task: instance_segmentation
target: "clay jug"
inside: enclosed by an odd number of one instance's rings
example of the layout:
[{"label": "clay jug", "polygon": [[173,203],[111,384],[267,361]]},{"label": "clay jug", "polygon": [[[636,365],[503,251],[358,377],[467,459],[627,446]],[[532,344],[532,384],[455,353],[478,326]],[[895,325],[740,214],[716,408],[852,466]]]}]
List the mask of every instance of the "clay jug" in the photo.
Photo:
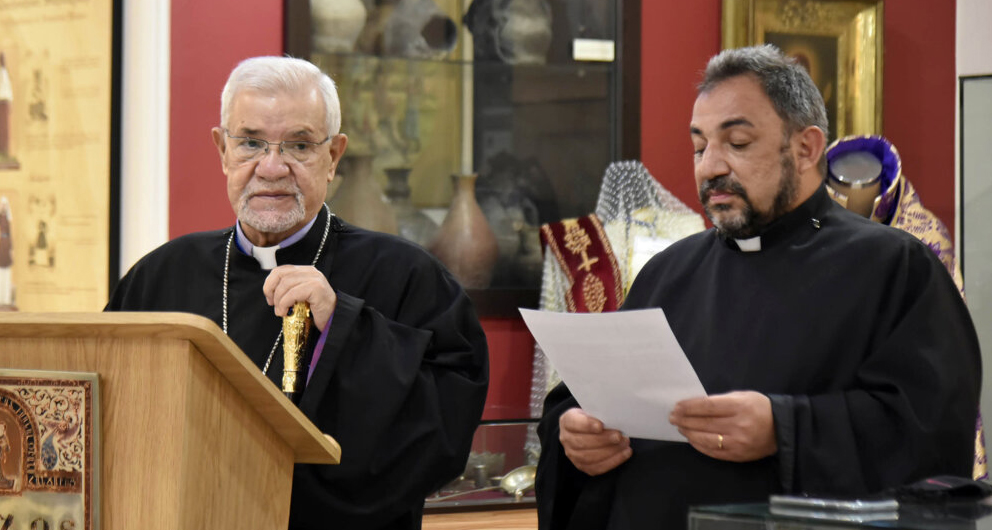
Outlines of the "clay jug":
[{"label": "clay jug", "polygon": [[312,50],[317,53],[347,53],[354,50],[355,43],[366,22],[367,16],[367,10],[363,0],[310,0],[312,34],[311,39]]},{"label": "clay jug", "polygon": [[385,192],[395,213],[397,222],[399,235],[424,247],[428,246],[434,239],[438,231],[438,225],[419,209],[414,206],[410,198],[411,191],[408,181],[411,168],[406,167],[384,168],[388,180]]},{"label": "clay jug", "polygon": [[398,233],[395,213],[384,196],[381,188],[372,170],[372,155],[354,155],[350,154],[341,160],[335,180],[341,179],[341,182],[328,202],[332,212],[348,223],[362,228],[396,235]]},{"label": "clay jug", "polygon": [[550,0],[474,0],[463,18],[464,23],[474,37],[473,43],[475,60],[498,60],[508,64],[545,64],[552,40],[552,14]]},{"label": "clay jug", "polygon": [[493,268],[498,257],[498,247],[496,238],[485,217],[476,199],[475,190],[476,174],[452,175],[454,195],[451,205],[435,239],[429,248],[447,267],[465,288],[485,288],[489,286],[492,276]]},{"label": "clay jug", "polygon": [[384,27],[382,38],[383,51],[388,55],[415,58],[443,58],[456,44],[458,29],[454,21],[443,12],[434,0],[398,0]]}]

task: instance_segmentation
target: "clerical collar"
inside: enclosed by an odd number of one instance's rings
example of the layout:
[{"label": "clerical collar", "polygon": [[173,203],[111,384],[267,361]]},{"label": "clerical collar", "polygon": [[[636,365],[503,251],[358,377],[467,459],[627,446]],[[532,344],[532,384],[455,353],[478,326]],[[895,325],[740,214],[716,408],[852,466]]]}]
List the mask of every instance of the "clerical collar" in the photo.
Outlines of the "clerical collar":
[{"label": "clerical collar", "polygon": [[755,252],[775,247],[779,243],[810,232],[801,231],[804,226],[817,231],[821,228],[822,220],[833,203],[826,190],[826,184],[821,184],[819,188],[805,201],[792,211],[788,212],[772,222],[757,236],[743,240],[731,238],[721,235],[727,244],[743,252]]},{"label": "clerical collar", "polygon": [[744,252],[756,252],[761,250],[761,236],[756,236],[748,239],[734,239],[739,249]]},{"label": "clerical collar", "polygon": [[236,239],[238,249],[244,254],[255,258],[263,270],[270,270],[277,266],[276,255],[276,251],[282,248],[287,248],[302,239],[309,231],[316,221],[317,217],[316,215],[308,224],[285,240],[275,245],[267,247],[256,247],[250,242],[244,233],[239,221],[235,222],[237,238]]}]

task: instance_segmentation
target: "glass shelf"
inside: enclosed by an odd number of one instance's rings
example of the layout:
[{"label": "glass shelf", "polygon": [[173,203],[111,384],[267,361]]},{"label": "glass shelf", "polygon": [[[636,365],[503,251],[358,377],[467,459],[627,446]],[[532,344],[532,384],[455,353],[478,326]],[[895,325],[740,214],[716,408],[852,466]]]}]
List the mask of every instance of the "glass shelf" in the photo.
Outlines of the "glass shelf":
[{"label": "glass shelf", "polygon": [[615,62],[572,60],[557,62],[548,62],[541,64],[510,64],[492,60],[459,59],[451,56],[440,58],[410,57],[394,55],[383,55],[355,52],[341,52],[337,53],[309,53],[310,60],[316,64],[325,60],[342,60],[387,62],[417,64],[446,65],[484,69],[505,70],[509,68],[522,71],[576,71],[585,69],[609,71],[616,68]]}]

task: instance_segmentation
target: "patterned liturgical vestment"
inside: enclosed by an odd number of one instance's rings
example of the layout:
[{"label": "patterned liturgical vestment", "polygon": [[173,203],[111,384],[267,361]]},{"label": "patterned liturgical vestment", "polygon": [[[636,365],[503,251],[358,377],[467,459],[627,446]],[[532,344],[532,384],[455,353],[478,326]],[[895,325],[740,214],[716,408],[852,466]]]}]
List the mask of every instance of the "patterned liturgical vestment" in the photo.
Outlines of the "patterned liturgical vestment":
[{"label": "patterned liturgical vestment", "polygon": [[[956,261],[953,243],[948,230],[936,215],[923,206],[915,189],[901,171],[901,159],[895,147],[885,138],[878,136],[851,136],[839,139],[829,146],[826,153],[828,164],[839,156],[859,151],[873,154],[881,163],[881,192],[875,201],[869,217],[874,221],[901,229],[915,236],[927,245],[935,253],[951,275],[960,292],[964,296],[962,274]],[[988,477],[983,426],[980,415],[976,421],[974,479],[984,479]],[[828,185],[827,190],[832,198],[843,205],[842,195]]]}]

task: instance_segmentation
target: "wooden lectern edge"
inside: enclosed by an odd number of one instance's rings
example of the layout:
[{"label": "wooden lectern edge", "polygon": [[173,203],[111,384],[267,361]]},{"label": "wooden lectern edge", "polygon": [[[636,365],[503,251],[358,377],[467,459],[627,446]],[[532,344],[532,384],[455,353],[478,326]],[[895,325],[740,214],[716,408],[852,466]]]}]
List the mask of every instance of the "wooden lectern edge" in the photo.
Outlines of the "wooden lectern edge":
[{"label": "wooden lectern edge", "polygon": [[231,339],[212,321],[200,315],[178,312],[39,313],[0,312],[0,337],[17,338],[49,338],[91,336],[100,337],[185,339],[190,341],[228,380],[249,404],[258,410],[282,409],[305,432],[285,433],[264,414],[265,419],[293,450],[295,462],[335,464],[340,461],[341,447],[328,435],[324,434],[269,380],[260,371]]}]

